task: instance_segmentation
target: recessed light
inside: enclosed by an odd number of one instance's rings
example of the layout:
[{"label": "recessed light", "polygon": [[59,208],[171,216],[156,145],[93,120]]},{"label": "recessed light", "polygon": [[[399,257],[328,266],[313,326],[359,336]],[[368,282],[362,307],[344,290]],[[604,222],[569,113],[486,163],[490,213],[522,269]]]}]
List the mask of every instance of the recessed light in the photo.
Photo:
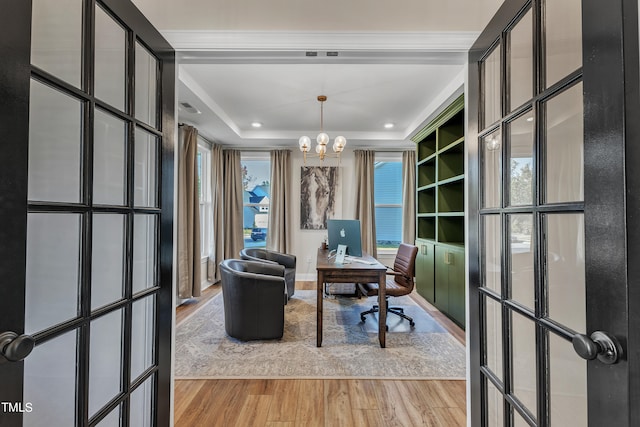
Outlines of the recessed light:
[{"label": "recessed light", "polygon": [[533,117],[529,117],[525,120],[528,122],[532,122],[534,119]]},{"label": "recessed light", "polygon": [[384,126],[385,129],[391,129],[395,126],[394,123],[385,123]]},{"label": "recessed light", "polygon": [[253,122],[252,121],[251,126],[255,128],[259,128],[262,127],[262,123],[258,122]]}]

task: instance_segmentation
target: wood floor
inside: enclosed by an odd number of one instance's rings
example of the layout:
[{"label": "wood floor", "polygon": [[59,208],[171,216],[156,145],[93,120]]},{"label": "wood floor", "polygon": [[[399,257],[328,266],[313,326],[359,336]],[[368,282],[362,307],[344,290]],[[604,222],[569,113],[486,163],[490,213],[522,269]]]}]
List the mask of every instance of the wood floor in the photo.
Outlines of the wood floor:
[{"label": "wood floor", "polygon": [[[465,381],[407,380],[340,380],[334,379],[300,380],[291,379],[261,380],[175,380],[175,426],[182,427],[209,426],[306,426],[364,426],[432,426],[447,427],[466,426],[466,408]],[[214,285],[203,292],[203,296],[197,300],[189,301],[177,308],[176,321],[180,323],[200,306],[220,292],[219,286]],[[415,300],[457,339],[464,344],[464,332],[436,309],[418,296]],[[315,282],[296,282],[296,289],[315,289]]]}]

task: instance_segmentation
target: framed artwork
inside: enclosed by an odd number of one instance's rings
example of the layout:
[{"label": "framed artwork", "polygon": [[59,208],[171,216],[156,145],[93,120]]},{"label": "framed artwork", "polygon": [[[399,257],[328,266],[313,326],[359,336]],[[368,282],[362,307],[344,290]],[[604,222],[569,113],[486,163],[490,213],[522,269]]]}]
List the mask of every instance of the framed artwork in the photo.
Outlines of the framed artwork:
[{"label": "framed artwork", "polygon": [[309,166],[303,166],[301,169],[301,229],[312,230],[326,230],[326,220],[333,218],[341,214],[341,203],[342,193],[340,176],[338,167]]}]

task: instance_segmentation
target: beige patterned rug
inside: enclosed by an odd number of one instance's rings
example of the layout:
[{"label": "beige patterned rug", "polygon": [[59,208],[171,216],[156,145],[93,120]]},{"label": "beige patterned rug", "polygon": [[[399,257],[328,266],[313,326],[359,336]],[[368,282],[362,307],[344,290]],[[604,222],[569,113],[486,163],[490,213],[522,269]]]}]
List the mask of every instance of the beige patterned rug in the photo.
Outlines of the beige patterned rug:
[{"label": "beige patterned rug", "polygon": [[393,306],[404,306],[406,314],[414,318],[416,326],[412,331],[407,322],[394,315],[388,315],[387,349],[379,348],[377,333],[377,317],[369,315],[365,323],[361,323],[359,313],[370,308],[376,298],[329,298],[324,300],[324,335],[322,348],[316,347],[316,290],[297,290],[285,308],[285,331],[282,340],[244,342],[228,337],[224,331],[223,295],[218,295],[178,326],[176,333],[176,378],[354,378],[401,379],[465,379],[465,348],[407,296],[392,299]]}]

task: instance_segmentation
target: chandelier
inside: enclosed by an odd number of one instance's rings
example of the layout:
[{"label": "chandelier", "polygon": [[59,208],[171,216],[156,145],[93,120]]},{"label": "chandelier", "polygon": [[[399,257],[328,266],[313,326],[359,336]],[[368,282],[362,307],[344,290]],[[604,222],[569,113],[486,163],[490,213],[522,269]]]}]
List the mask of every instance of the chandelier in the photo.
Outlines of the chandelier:
[{"label": "chandelier", "polygon": [[[317,144],[315,150],[321,161],[328,155],[327,150],[327,145],[330,139],[323,129],[323,105],[327,98],[326,96],[321,95],[316,98],[320,103],[321,107],[320,122],[320,132],[316,139]],[[339,160],[340,154],[343,151],[347,141],[344,136],[337,136],[334,141],[332,148]],[[311,140],[308,136],[303,136],[299,138],[299,145],[300,149],[303,153],[305,164],[306,162],[307,154],[310,150]]]}]

